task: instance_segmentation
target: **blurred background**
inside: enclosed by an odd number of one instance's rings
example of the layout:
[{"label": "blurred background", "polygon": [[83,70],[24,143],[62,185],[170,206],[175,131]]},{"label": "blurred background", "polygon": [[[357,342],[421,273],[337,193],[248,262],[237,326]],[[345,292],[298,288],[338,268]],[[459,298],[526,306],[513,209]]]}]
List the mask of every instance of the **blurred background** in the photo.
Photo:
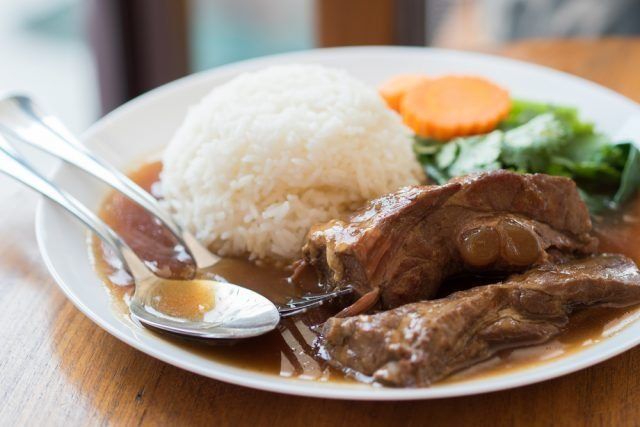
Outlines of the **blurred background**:
[{"label": "blurred background", "polygon": [[0,71],[0,91],[26,91],[60,117],[78,134],[102,115],[135,96],[181,76],[238,60],[276,53],[327,46],[374,44],[421,45],[473,50],[490,50],[496,46],[523,38],[628,35],[640,33],[640,0],[267,0],[0,0],[0,48],[4,54]]}]

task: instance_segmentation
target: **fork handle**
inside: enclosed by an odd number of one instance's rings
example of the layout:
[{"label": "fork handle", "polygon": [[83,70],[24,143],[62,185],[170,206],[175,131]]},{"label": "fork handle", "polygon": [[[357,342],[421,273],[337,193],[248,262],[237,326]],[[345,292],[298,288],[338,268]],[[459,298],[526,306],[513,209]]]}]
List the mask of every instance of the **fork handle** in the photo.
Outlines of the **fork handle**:
[{"label": "fork handle", "polygon": [[93,155],[83,144],[74,137],[58,119],[41,111],[29,97],[17,95],[4,98],[0,102],[0,130],[67,162],[74,165],[101,180],[133,200],[161,221],[163,225],[167,227],[180,243],[192,256],[198,268],[206,268],[218,262],[219,258],[210,252],[197,241],[194,236],[182,229],[158,203],[157,200],[117,169]]},{"label": "fork handle", "polygon": [[0,172],[5,174],[24,184],[58,204],[81,221],[95,233],[114,250],[124,268],[129,271],[136,280],[142,280],[152,274],[143,262],[113,230],[90,210],[80,202],[35,171],[11,146],[4,138],[0,135]]}]

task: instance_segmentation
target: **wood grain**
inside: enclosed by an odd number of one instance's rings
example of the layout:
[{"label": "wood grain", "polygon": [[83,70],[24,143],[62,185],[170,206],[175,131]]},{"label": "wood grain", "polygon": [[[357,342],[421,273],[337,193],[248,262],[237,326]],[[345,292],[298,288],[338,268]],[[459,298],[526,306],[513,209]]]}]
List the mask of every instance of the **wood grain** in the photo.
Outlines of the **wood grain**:
[{"label": "wood grain", "polygon": [[[0,210],[0,390],[0,425],[304,425],[325,426],[396,425],[626,425],[637,424],[640,416],[640,347],[597,366],[554,380],[513,390],[477,396],[432,401],[383,403],[347,402],[294,397],[252,390],[215,381],[167,365],[126,346],[97,327],[67,301],[46,272],[37,250],[33,228],[35,196],[0,176],[0,195],[4,202]],[[530,41],[506,46],[495,53],[544,64],[591,79],[640,101],[640,40],[611,39],[598,41]]]}]

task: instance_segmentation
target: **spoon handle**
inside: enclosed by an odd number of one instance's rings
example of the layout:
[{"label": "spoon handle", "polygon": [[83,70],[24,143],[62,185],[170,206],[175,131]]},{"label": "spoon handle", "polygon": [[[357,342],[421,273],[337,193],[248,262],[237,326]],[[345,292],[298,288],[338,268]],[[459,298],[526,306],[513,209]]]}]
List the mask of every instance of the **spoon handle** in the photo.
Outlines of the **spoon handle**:
[{"label": "spoon handle", "polygon": [[192,256],[198,268],[207,268],[218,262],[219,258],[202,246],[192,234],[182,229],[165,210],[160,207],[157,200],[117,169],[95,156],[79,141],[75,138],[57,118],[42,111],[29,97],[17,95],[6,97],[0,101],[0,129],[19,139],[69,163],[96,177],[125,195],[140,205],[160,220],[171,232]]},{"label": "spoon handle", "polygon": [[24,184],[58,204],[81,221],[94,232],[106,243],[112,247],[122,264],[133,276],[137,280],[148,277],[152,274],[144,264],[123,240],[104,222],[75,198],[62,190],[34,170],[13,148],[6,139],[0,136],[0,172],[5,174]]}]

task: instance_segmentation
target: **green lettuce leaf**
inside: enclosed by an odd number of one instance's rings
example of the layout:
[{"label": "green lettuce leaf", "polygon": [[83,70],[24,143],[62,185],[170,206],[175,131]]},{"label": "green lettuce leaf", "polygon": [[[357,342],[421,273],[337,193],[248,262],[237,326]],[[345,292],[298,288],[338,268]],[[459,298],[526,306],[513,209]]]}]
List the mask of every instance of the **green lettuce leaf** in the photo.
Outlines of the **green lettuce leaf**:
[{"label": "green lettuce leaf", "polygon": [[593,124],[581,121],[577,109],[534,102],[516,100],[508,117],[500,124],[499,129],[488,134],[454,139],[446,143],[422,138],[416,138],[414,149],[419,160],[428,176],[438,183],[443,183],[453,177],[478,172],[503,168],[524,173],[544,173],[569,177],[575,180],[583,198],[593,213],[616,208],[628,200],[640,186],[640,150],[631,142],[614,142],[602,134],[595,132]]},{"label": "green lettuce leaf", "polygon": [[499,158],[501,154],[504,134],[500,131],[495,131],[481,137],[458,138],[445,145],[455,145],[457,156],[448,164],[447,171],[449,176],[457,176],[477,172],[499,169],[501,165]]},{"label": "green lettuce leaf", "polygon": [[523,125],[504,132],[504,142],[500,159],[502,163],[513,169],[531,172],[545,172],[549,167],[553,156],[560,151],[561,147],[565,144],[570,135],[566,127],[551,113],[543,113]]},{"label": "green lettuce leaf", "polygon": [[579,117],[579,113],[575,108],[525,100],[513,100],[510,113],[506,119],[501,122],[498,129],[509,130],[523,125],[539,115],[551,113],[566,126],[567,130],[576,136],[580,135],[593,133],[593,124],[588,122],[583,122]]},{"label": "green lettuce leaf", "polygon": [[640,152],[635,144],[628,142],[618,144],[619,147],[626,148],[628,152],[624,168],[622,174],[619,186],[613,198],[613,201],[616,205],[620,205],[630,199],[635,193],[640,186]]}]

